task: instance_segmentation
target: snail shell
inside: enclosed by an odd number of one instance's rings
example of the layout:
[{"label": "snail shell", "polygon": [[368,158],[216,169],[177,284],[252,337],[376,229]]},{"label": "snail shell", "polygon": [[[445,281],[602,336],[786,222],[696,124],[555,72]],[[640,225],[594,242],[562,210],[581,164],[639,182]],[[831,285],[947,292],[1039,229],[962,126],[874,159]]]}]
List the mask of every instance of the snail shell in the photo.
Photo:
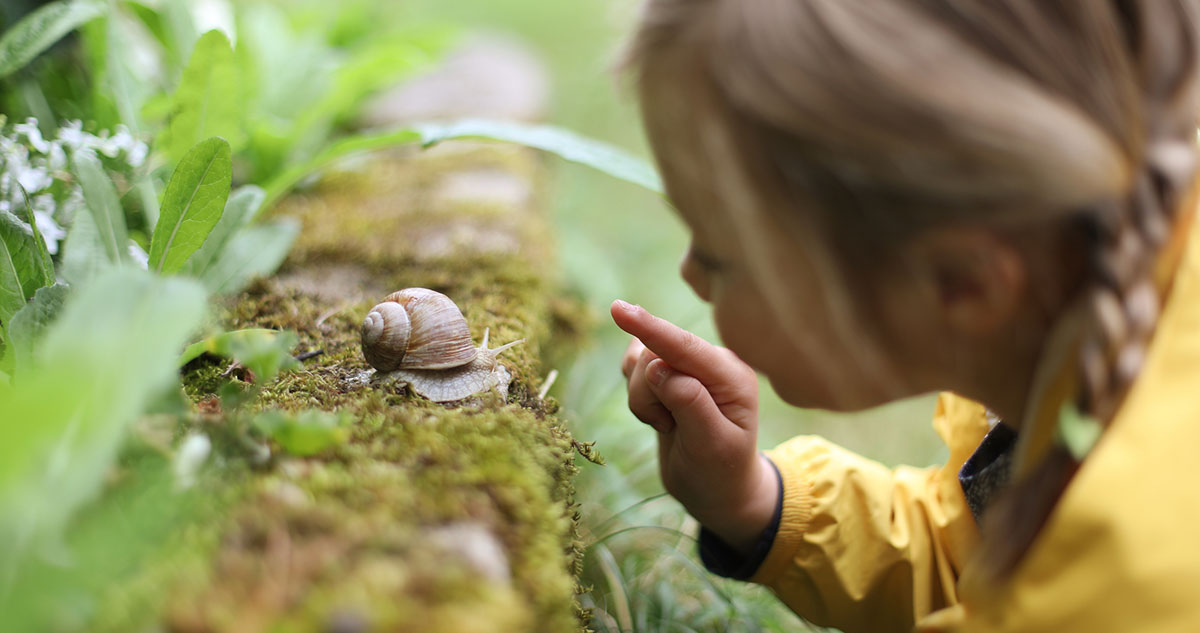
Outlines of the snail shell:
[{"label": "snail shell", "polygon": [[414,392],[436,402],[448,402],[493,389],[505,396],[511,378],[507,370],[497,362],[497,355],[508,347],[521,343],[523,339],[492,349],[488,348],[488,332],[486,328],[480,347],[474,346],[464,317],[456,305],[443,294],[423,288],[410,288],[393,293],[372,309],[363,322],[361,332],[364,357],[379,373],[384,380],[407,383]]},{"label": "snail shell", "polygon": [[401,369],[444,369],[469,364],[477,355],[465,318],[457,306],[446,295],[424,288],[409,288],[392,293],[372,309],[364,320],[361,328],[362,348],[367,362],[378,371],[385,372]]}]

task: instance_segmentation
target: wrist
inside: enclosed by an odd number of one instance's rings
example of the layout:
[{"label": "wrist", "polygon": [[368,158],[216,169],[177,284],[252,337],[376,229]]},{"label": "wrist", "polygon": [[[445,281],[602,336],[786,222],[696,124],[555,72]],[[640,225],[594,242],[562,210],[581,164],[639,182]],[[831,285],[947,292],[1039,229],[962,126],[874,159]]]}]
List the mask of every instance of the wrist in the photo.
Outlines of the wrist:
[{"label": "wrist", "polygon": [[758,454],[739,491],[734,494],[729,502],[721,507],[707,508],[703,514],[688,510],[707,529],[736,551],[744,555],[751,551],[774,517],[781,491],[779,477],[775,468],[765,455]]}]

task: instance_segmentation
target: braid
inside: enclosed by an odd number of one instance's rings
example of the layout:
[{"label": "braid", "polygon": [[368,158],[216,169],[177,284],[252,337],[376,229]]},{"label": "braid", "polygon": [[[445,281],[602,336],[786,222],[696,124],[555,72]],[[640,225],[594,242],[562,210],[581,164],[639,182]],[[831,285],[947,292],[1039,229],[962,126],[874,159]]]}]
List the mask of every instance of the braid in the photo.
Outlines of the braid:
[{"label": "braid", "polygon": [[[1078,363],[1079,385],[1075,405],[1107,427],[1145,363],[1148,345],[1156,327],[1163,299],[1155,282],[1157,257],[1169,238],[1185,193],[1196,174],[1196,124],[1198,56],[1193,6],[1185,3],[1116,1],[1115,5],[1124,19],[1129,49],[1140,85],[1144,147],[1129,149],[1141,164],[1127,194],[1109,202],[1095,205],[1076,218],[1090,250],[1089,265],[1081,303],[1088,316],[1080,341]],[[982,573],[994,579],[1009,575],[1033,542],[1082,462],[1063,446],[1055,444],[1021,481],[1015,482],[995,504],[983,523],[988,542]]]},{"label": "braid", "polygon": [[1094,212],[1086,219],[1090,239],[1092,274],[1086,291],[1092,319],[1080,347],[1081,388],[1078,399],[1079,408],[1107,424],[1140,371],[1150,338],[1157,322],[1161,301],[1154,277],[1156,256],[1167,241],[1183,189],[1189,185],[1195,169],[1197,43],[1192,24],[1196,17],[1190,4],[1118,0],[1113,4],[1125,22],[1126,38],[1142,97],[1143,133],[1148,142],[1141,152],[1143,164],[1125,201]]},{"label": "braid", "polygon": [[1147,190],[1146,178],[1141,178],[1131,196],[1125,217],[1111,229],[1106,229],[1102,222],[1094,222],[1091,230],[1092,268],[1091,280],[1086,290],[1092,320],[1081,342],[1079,362],[1081,385],[1078,401],[1080,409],[1105,422],[1111,419],[1124,395],[1138,375],[1145,357],[1146,346],[1157,322],[1160,298],[1153,280],[1155,255],[1165,242],[1172,220],[1174,204]]}]

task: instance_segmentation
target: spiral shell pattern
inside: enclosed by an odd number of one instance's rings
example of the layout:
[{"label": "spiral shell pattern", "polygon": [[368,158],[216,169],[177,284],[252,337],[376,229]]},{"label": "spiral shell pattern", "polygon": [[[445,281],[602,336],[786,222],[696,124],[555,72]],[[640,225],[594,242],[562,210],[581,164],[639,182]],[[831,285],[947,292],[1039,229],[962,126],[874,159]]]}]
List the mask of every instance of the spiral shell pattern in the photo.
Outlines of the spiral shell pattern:
[{"label": "spiral shell pattern", "polygon": [[362,346],[364,355],[370,365],[379,371],[386,372],[398,369],[446,369],[465,365],[473,361],[479,353],[473,344],[465,318],[455,303],[443,294],[425,288],[409,288],[391,294],[371,310],[362,325]]}]

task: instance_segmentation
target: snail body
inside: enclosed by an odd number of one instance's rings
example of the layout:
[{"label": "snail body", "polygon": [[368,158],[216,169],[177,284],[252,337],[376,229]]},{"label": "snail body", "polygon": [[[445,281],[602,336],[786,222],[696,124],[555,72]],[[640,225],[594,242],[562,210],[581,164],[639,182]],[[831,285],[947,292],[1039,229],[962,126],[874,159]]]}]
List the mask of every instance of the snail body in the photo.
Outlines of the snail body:
[{"label": "snail body", "polygon": [[495,348],[489,348],[486,329],[480,347],[474,347],[465,318],[452,300],[437,291],[421,288],[409,288],[391,294],[371,310],[363,322],[361,331],[363,355],[383,380],[407,383],[414,392],[436,402],[449,402],[494,389],[506,396],[511,376],[497,360],[497,355],[504,350],[523,341],[523,339]]}]

